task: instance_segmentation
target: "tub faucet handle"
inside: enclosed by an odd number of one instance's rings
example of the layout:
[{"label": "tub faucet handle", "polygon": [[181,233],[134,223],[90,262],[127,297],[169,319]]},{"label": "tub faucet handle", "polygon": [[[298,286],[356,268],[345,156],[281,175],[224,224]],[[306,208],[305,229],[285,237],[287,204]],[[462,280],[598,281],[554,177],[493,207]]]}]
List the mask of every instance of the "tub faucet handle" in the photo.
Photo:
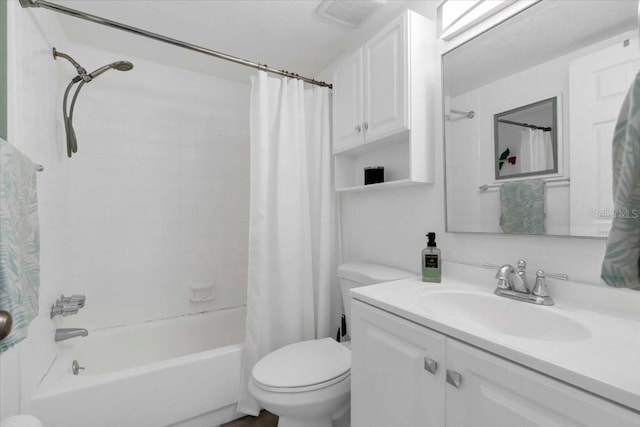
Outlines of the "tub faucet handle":
[{"label": "tub faucet handle", "polygon": [[67,304],[76,305],[80,308],[83,308],[85,304],[86,299],[86,295],[73,294],[73,295],[66,297],[62,294],[59,301],[63,304]]},{"label": "tub faucet handle", "polygon": [[73,305],[69,305],[60,303],[60,301],[57,301],[56,304],[51,306],[50,317],[51,319],[58,315],[68,316],[77,314],[80,308],[79,306]]}]

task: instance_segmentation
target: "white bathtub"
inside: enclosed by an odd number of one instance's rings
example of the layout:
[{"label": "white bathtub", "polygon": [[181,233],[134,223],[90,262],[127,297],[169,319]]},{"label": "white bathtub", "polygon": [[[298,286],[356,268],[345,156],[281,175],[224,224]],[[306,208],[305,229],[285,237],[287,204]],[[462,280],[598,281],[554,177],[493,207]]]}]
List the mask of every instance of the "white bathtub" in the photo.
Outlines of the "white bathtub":
[{"label": "white bathtub", "polygon": [[[240,307],[129,326],[93,331],[85,338],[76,338],[60,343],[61,351],[45,378],[38,387],[29,407],[29,412],[40,418],[46,427],[149,427],[179,426],[184,427],[211,427],[236,418],[235,407],[237,401],[241,359],[244,338],[245,308]],[[71,373],[73,359],[86,368],[76,376]]]}]

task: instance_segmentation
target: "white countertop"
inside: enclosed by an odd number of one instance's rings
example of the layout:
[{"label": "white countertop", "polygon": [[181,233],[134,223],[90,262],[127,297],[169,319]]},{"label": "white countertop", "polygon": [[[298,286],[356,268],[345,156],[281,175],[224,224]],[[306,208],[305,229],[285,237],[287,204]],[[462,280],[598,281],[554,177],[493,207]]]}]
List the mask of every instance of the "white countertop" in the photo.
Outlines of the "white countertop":
[{"label": "white countertop", "polygon": [[[640,292],[601,288],[588,285],[550,284],[551,293],[556,301],[555,306],[539,308],[572,318],[588,329],[590,335],[582,340],[567,342],[526,338],[503,334],[475,325],[465,319],[434,314],[420,305],[418,295],[445,290],[471,291],[491,294],[493,289],[486,281],[480,286],[472,286],[458,275],[444,276],[441,284],[424,284],[419,277],[352,289],[351,297],[377,307],[419,324],[575,386],[640,412],[640,303]],[[474,271],[484,278],[488,271],[473,267]],[[555,295],[553,289],[562,286],[564,290]],[[596,310],[599,299],[604,310]],[[571,301],[572,291],[580,294]],[[529,304],[525,302],[513,301],[514,304]],[[613,308],[616,304],[620,306],[620,311]]]}]

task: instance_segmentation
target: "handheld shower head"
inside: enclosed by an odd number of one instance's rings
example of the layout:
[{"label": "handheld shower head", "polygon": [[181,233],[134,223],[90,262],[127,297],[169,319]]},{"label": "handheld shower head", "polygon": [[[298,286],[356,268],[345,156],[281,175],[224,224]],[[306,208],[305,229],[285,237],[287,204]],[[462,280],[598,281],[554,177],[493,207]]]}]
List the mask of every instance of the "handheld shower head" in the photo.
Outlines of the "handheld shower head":
[{"label": "handheld shower head", "polygon": [[89,78],[93,79],[102,74],[110,69],[114,69],[120,71],[130,71],[133,67],[133,63],[126,61],[118,61],[111,64],[106,65],[96,70],[89,74]]},{"label": "handheld shower head", "polygon": [[127,61],[118,61],[114,63],[113,62],[112,67],[115,69],[119,71],[130,71],[134,67],[132,63]]},{"label": "handheld shower head", "polygon": [[[53,48],[53,55],[54,59],[61,57],[69,61],[76,69],[78,75],[73,78],[66,88],[63,99],[63,115],[67,141],[67,156],[72,158],[72,154],[77,152],[77,140],[73,126],[73,118],[74,108],[80,91],[85,84],[90,82],[96,77],[110,69],[114,69],[120,71],[130,71],[133,67],[133,63],[126,61],[119,61],[109,64],[97,69],[88,75],[86,70],[70,56],[64,53],[60,52]],[[72,89],[77,84],[78,84],[71,100],[69,111],[67,114],[67,101]]]}]

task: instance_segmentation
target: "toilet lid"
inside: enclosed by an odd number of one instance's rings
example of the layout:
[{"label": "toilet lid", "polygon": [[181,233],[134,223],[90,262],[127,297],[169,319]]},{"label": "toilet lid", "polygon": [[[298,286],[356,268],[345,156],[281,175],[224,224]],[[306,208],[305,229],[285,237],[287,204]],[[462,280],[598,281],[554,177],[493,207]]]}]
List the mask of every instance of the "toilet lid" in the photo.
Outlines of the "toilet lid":
[{"label": "toilet lid", "polygon": [[300,342],[283,347],[267,355],[255,364],[253,370],[253,378],[258,384],[270,388],[291,388],[306,387],[327,382],[342,376],[350,371],[351,361],[350,350],[330,338]]}]

